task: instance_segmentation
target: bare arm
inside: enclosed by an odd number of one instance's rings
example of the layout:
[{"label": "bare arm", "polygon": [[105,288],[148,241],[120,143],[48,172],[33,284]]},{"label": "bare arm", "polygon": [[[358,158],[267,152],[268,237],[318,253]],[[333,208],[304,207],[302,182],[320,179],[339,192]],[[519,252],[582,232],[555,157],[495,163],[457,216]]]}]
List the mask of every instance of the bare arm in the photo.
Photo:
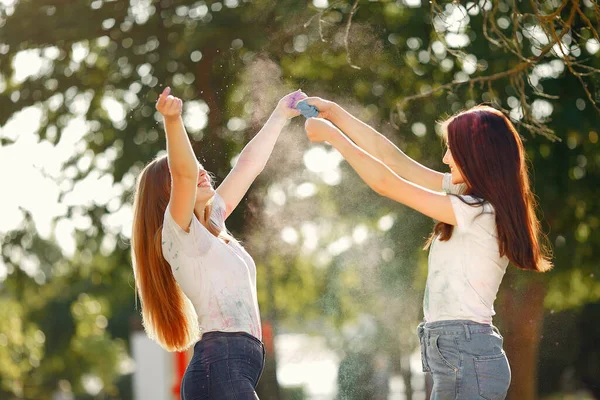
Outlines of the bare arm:
[{"label": "bare arm", "polygon": [[198,164],[181,117],[182,101],[170,95],[170,88],[167,87],[160,95],[156,105],[157,110],[163,115],[167,146],[168,160],[172,183],[169,204],[171,214],[176,223],[183,229],[188,231],[191,221],[195,202],[198,177]]},{"label": "bare arm", "polygon": [[313,118],[308,120],[305,125],[309,139],[314,142],[328,141],[332,146],[336,148],[365,182],[377,193],[408,206],[436,220],[453,225],[458,224],[449,198],[444,194],[413,184],[399,176],[381,161],[359,147],[347,137],[341,131],[326,120]]},{"label": "bare arm", "polygon": [[244,148],[241,153],[235,166],[222,183],[217,189],[217,193],[222,197],[226,205],[226,216],[228,216],[237,206],[249,188],[256,178],[263,170],[272,153],[276,142],[287,120],[300,114],[297,110],[293,108],[296,99],[300,100],[307,97],[302,93],[298,91],[289,94],[282,98],[264,126]]},{"label": "bare arm", "polygon": [[381,161],[397,174],[408,180],[426,188],[437,191],[442,191],[442,180],[443,174],[427,167],[410,158],[383,135],[373,128],[352,115],[336,103],[313,97],[308,99],[309,104],[316,106],[320,112],[319,117],[327,119],[337,126],[360,147],[373,156]]}]

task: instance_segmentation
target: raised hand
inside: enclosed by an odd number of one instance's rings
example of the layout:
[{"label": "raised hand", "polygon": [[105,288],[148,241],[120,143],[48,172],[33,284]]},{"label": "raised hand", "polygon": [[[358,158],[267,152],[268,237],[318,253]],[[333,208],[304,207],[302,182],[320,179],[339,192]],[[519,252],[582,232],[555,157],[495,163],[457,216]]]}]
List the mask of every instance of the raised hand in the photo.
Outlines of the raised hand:
[{"label": "raised hand", "polygon": [[309,104],[316,107],[319,111],[318,117],[331,120],[331,113],[336,103],[331,101],[326,100],[319,97],[308,97],[304,100]]},{"label": "raised hand", "polygon": [[274,112],[288,119],[300,115],[300,112],[294,107],[298,102],[303,100],[307,98],[307,95],[300,90],[290,93],[282,98],[280,100]]},{"label": "raised hand", "polygon": [[341,135],[342,133],[337,127],[327,120],[320,118],[311,118],[306,120],[305,124],[305,128],[308,138],[311,142],[316,143],[327,141],[330,142],[337,135]]},{"label": "raised hand", "polygon": [[165,118],[177,117],[181,115],[182,111],[182,100],[169,94],[171,91],[170,87],[166,87],[160,95],[158,99],[156,104],[156,108],[163,116]]}]

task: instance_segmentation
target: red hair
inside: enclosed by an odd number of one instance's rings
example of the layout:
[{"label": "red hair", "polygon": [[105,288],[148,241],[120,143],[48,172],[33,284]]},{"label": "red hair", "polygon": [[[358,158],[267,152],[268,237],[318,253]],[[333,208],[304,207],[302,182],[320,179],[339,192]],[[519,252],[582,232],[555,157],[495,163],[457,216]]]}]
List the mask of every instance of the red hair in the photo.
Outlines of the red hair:
[{"label": "red hair", "polygon": [[[191,303],[179,287],[171,271],[171,267],[165,259],[162,252],[162,231],[165,212],[169,201],[171,188],[171,177],[167,157],[163,156],[152,161],[142,171],[138,179],[134,202],[133,228],[131,242],[131,254],[137,292],[139,292],[143,323],[146,333],[168,351],[180,351],[189,347],[197,340],[198,332],[197,315]],[[227,240],[235,240],[226,232],[222,232],[213,224],[209,222],[212,209],[212,201],[208,201],[204,214],[206,219],[202,222],[213,235],[222,237]]]},{"label": "red hair", "polygon": [[[536,202],[530,186],[527,163],[524,148],[520,137],[510,120],[498,110],[487,106],[478,106],[456,115],[444,123],[447,142],[455,162],[464,177],[468,194],[488,202],[494,206],[500,255],[505,256],[518,268],[543,272],[552,268],[548,249],[540,243],[541,236],[540,223],[535,212]],[[440,240],[444,241],[450,239],[453,229],[452,225],[440,222],[435,227],[433,235],[440,235]]]}]

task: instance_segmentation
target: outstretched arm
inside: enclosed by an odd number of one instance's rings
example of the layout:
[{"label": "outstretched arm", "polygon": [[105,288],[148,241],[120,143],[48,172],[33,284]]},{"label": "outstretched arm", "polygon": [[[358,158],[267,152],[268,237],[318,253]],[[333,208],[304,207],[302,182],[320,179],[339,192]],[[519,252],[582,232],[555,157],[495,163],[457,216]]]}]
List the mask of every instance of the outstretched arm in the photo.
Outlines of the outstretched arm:
[{"label": "outstretched arm", "polygon": [[381,161],[356,145],[337,128],[327,120],[315,118],[307,120],[305,126],[308,137],[313,142],[320,142],[327,141],[336,148],[365,182],[376,192],[381,195],[406,205],[436,220],[453,225],[457,224],[456,218],[449,197],[444,194],[413,184],[399,176]]},{"label": "outstretched arm", "polygon": [[373,128],[352,115],[336,103],[316,97],[309,97],[306,101],[320,110],[319,117],[329,120],[351,138],[356,144],[374,157],[380,160],[397,174],[408,180],[426,188],[437,191],[442,191],[442,182],[443,174],[427,167],[410,158],[383,135]]},{"label": "outstretched arm", "polygon": [[188,231],[190,225],[195,202],[198,177],[198,164],[181,118],[182,100],[170,95],[170,89],[168,86],[160,95],[155,108],[163,115],[167,146],[168,160],[171,177],[171,189],[169,207],[172,217],[181,228]]},{"label": "outstretched arm", "polygon": [[297,101],[304,99],[306,95],[299,91],[296,91],[287,95],[280,100],[277,106],[263,127],[255,136],[244,148],[241,153],[235,166],[222,183],[217,189],[217,193],[222,197],[226,205],[226,218],[235,209],[251,185],[264,168],[271,154],[275,144],[283,127],[288,119],[300,114],[294,107]]}]

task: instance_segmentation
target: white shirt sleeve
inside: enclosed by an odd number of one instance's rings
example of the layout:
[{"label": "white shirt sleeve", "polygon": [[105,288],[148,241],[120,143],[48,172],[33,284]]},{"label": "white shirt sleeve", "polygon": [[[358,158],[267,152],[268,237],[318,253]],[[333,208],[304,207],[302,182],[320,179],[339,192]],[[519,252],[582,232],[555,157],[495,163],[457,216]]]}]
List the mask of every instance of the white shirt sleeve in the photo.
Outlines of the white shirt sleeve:
[{"label": "white shirt sleeve", "polygon": [[[192,214],[192,218],[189,231],[187,232],[179,226],[172,216],[169,207],[167,207],[164,217],[162,235],[162,244],[163,255],[168,262],[173,263],[180,255],[197,256],[205,253],[210,246],[211,240],[215,239],[214,235],[198,220],[195,214]],[[224,200],[216,192],[213,199],[213,205],[210,219],[210,223],[214,225],[220,230],[225,230],[225,217],[226,213]]]},{"label": "white shirt sleeve", "polygon": [[199,255],[203,249],[207,249],[207,242],[210,234],[193,213],[189,231],[187,232],[179,226],[172,216],[168,206],[164,215],[162,234],[162,247],[163,255],[168,262],[172,263],[183,255],[190,256]]},{"label": "white shirt sleeve", "polygon": [[213,199],[213,206],[210,219],[210,222],[216,226],[219,230],[223,231],[227,228],[225,227],[226,207],[225,202],[219,194],[215,192]]},{"label": "white shirt sleeve", "polygon": [[455,215],[457,222],[457,228],[463,230],[467,230],[471,228],[476,218],[485,214],[493,215],[484,205],[480,205],[481,200],[472,196],[466,196],[463,195],[459,196],[449,196]]},{"label": "white shirt sleeve", "polygon": [[444,175],[442,181],[442,189],[445,193],[456,194],[458,195],[464,193],[466,186],[465,184],[452,184],[452,177],[450,173],[444,173]]},{"label": "white shirt sleeve", "polygon": [[[163,255],[170,264],[182,255],[195,256],[203,254],[210,248],[212,240],[216,239],[212,233],[199,221],[193,212],[189,232],[187,232],[179,226],[172,216],[169,207],[167,207],[164,217],[162,233],[162,244]],[[213,199],[213,205],[210,219],[210,223],[214,225],[220,230],[225,230],[225,219],[226,213],[224,200],[216,192]]]}]

